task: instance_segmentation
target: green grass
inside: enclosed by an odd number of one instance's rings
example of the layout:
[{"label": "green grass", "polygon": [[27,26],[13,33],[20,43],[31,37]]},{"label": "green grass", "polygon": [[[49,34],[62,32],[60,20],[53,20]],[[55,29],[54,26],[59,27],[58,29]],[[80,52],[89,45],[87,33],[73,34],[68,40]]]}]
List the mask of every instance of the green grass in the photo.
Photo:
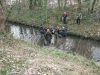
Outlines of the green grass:
[{"label": "green grass", "polygon": [[50,49],[45,48],[47,49],[44,48],[42,51],[46,54],[48,54],[52,56],[65,57],[66,57],[66,52],[60,51],[62,50],[57,50],[53,48],[48,48]]}]

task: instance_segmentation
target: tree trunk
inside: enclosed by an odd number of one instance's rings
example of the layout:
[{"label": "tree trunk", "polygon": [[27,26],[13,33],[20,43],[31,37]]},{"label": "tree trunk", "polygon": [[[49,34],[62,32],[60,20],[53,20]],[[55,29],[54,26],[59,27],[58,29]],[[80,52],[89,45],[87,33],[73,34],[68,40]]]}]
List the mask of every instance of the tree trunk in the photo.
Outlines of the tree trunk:
[{"label": "tree trunk", "polygon": [[35,6],[39,5],[37,4],[37,0],[34,0],[34,6]]},{"label": "tree trunk", "polygon": [[29,0],[29,9],[32,9],[36,7],[37,6],[42,6],[43,0]]},{"label": "tree trunk", "polygon": [[65,0],[64,5],[64,10],[66,8],[67,0]]},{"label": "tree trunk", "polygon": [[96,0],[93,0],[91,8],[91,14],[93,12],[94,6],[96,2]]},{"label": "tree trunk", "polygon": [[21,2],[20,4],[21,0],[18,0],[18,14],[20,12],[21,8]]},{"label": "tree trunk", "polygon": [[39,0],[39,6],[42,7],[43,3],[43,1],[41,0]]},{"label": "tree trunk", "polygon": [[70,6],[72,6],[72,0],[70,0]]},{"label": "tree trunk", "polygon": [[81,12],[81,0],[78,0],[78,12]]},{"label": "tree trunk", "polygon": [[58,0],[58,8],[61,9],[61,0]]},{"label": "tree trunk", "polygon": [[6,0],[0,0],[0,31],[4,31],[5,29],[5,25],[4,24],[6,19],[5,14],[5,12]]},{"label": "tree trunk", "polygon": [[22,6],[21,4],[22,8],[24,7],[25,8],[26,7],[25,3],[26,1],[25,0],[21,0]]},{"label": "tree trunk", "polygon": [[44,13],[45,16],[44,19],[47,24],[47,4],[48,0],[44,0],[43,7],[45,15]]},{"label": "tree trunk", "polygon": [[32,9],[33,5],[33,0],[29,0],[29,9]]}]

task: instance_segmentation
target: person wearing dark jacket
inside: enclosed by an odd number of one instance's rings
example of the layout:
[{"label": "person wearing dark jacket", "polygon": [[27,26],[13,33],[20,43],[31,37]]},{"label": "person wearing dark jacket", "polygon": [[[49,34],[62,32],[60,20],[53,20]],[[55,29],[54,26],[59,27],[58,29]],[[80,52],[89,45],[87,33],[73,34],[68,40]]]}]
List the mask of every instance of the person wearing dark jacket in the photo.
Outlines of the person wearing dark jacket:
[{"label": "person wearing dark jacket", "polygon": [[42,27],[42,23],[39,28],[39,32],[42,34],[45,34],[45,31],[43,25]]},{"label": "person wearing dark jacket", "polygon": [[45,35],[45,38],[47,42],[47,44],[50,44],[51,43],[52,35],[52,34],[48,28]]},{"label": "person wearing dark jacket", "polygon": [[68,23],[67,22],[66,20],[67,18],[67,14],[68,13],[64,12],[62,18],[64,24]]},{"label": "person wearing dark jacket", "polygon": [[82,18],[82,13],[79,13],[77,16],[77,20],[76,21],[78,25],[80,25],[80,21]]},{"label": "person wearing dark jacket", "polygon": [[65,37],[67,33],[67,29],[64,27],[62,27],[62,36]]}]

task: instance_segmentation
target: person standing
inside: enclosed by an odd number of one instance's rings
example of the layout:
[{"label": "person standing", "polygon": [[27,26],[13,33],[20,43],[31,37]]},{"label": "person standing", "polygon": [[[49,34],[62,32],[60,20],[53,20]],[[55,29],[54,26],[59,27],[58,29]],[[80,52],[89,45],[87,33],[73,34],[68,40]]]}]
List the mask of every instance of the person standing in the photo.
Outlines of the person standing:
[{"label": "person standing", "polygon": [[65,37],[66,37],[67,33],[67,29],[64,27],[62,27],[62,36]]},{"label": "person standing", "polygon": [[47,44],[48,46],[51,42],[52,36],[52,32],[51,34],[50,29],[47,29],[45,36],[46,42],[47,40]]},{"label": "person standing", "polygon": [[56,26],[55,31],[54,33],[56,38],[58,37],[59,32],[59,28],[57,27]]},{"label": "person standing", "polygon": [[78,25],[80,25],[80,21],[82,18],[82,13],[79,13],[77,16],[77,20],[76,21]]},{"label": "person standing", "polygon": [[64,12],[62,18],[64,24],[68,23],[67,22],[67,14],[68,13]]},{"label": "person standing", "polygon": [[50,31],[51,31],[52,35],[53,33],[54,35],[55,29],[53,26]]},{"label": "person standing", "polygon": [[42,23],[39,28],[40,34],[41,32],[41,35],[45,34],[45,31],[43,25],[42,27]]}]

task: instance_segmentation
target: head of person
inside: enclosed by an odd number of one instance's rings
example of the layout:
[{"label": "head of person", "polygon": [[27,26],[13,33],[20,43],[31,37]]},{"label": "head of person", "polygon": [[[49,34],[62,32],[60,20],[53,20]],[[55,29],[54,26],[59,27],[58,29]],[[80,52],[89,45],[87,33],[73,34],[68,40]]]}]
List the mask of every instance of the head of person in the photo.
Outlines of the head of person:
[{"label": "head of person", "polygon": [[47,29],[47,32],[50,32],[50,29]]},{"label": "head of person", "polygon": [[56,30],[58,30],[59,29],[57,25]]},{"label": "head of person", "polygon": [[66,14],[66,12],[63,13]]},{"label": "head of person", "polygon": [[66,27],[61,27],[64,29]]},{"label": "head of person", "polygon": [[42,28],[43,27],[41,23],[40,28]]}]

